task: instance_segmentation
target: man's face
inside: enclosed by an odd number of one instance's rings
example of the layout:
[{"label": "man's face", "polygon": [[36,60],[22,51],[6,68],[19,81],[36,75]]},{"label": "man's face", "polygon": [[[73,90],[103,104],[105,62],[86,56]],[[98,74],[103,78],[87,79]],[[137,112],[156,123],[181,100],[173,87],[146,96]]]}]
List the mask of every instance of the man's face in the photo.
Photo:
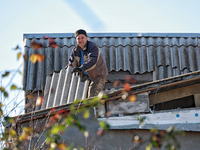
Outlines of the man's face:
[{"label": "man's face", "polygon": [[76,38],[78,45],[83,49],[84,48],[86,43],[87,43],[87,36],[86,36],[83,34],[79,34]]}]

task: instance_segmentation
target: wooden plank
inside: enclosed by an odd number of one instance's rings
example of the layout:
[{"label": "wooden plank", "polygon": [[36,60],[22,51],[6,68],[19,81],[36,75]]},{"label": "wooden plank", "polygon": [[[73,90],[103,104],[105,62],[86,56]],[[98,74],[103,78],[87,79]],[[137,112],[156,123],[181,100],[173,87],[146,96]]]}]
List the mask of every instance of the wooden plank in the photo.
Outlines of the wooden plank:
[{"label": "wooden plank", "polygon": [[149,112],[149,102],[148,93],[142,93],[137,95],[136,96],[136,100],[135,102],[131,102],[123,100],[124,99],[115,100],[107,102],[108,106],[107,107],[107,111],[108,111],[112,114],[129,114],[141,112]]},{"label": "wooden plank", "polygon": [[168,91],[154,94],[150,95],[149,94],[150,105],[151,105],[164,102],[180,98],[190,96],[195,94],[200,93],[200,84],[195,84],[193,85],[184,87],[175,89]]}]

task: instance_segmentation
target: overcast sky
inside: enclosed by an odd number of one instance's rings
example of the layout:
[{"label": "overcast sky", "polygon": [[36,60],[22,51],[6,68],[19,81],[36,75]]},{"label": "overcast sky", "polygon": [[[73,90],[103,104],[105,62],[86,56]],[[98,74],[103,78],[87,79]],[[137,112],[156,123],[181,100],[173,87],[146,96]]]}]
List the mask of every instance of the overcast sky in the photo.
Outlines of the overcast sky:
[{"label": "overcast sky", "polygon": [[[16,56],[17,52],[12,50],[17,44],[23,49],[23,33],[73,33],[78,29],[82,28],[91,33],[112,32],[110,33],[119,32],[127,32],[144,33],[148,32],[153,33],[200,33],[200,16],[199,18],[200,10],[200,0],[31,0],[0,0],[0,67],[0,71],[14,69],[18,67],[22,63],[22,59],[17,62]],[[14,81],[15,83],[20,84],[20,80],[18,76]]]}]

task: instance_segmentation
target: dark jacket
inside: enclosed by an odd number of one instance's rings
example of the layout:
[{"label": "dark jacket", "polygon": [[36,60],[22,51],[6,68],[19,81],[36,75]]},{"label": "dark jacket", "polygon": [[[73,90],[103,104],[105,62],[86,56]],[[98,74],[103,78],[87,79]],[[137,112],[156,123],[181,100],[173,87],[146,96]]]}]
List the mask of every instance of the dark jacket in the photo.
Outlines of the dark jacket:
[{"label": "dark jacket", "polygon": [[73,48],[69,61],[69,65],[73,67],[79,67],[82,71],[86,71],[87,72],[89,76],[92,81],[97,82],[101,79],[106,77],[108,75],[108,71],[105,63],[101,54],[100,50],[96,44],[90,41],[87,41],[87,42],[84,49],[83,50],[84,64],[80,65],[81,52],[82,48],[77,45],[77,46]]}]

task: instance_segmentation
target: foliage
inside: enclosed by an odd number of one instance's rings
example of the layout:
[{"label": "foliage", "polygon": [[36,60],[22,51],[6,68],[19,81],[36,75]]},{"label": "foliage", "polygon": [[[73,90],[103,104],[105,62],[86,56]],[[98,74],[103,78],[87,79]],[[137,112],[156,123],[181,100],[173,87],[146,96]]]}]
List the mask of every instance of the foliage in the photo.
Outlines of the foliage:
[{"label": "foliage", "polygon": [[[16,122],[16,118],[11,118],[3,113],[2,108],[3,106],[0,102],[0,117],[2,117],[4,121],[4,126],[9,127],[4,129],[6,130],[3,132],[0,140],[5,142],[6,145],[8,145],[7,140],[10,139],[15,139],[15,149],[20,149],[21,144],[22,145],[31,139],[33,135],[36,135],[45,130],[46,132],[45,134],[46,138],[45,142],[50,150],[58,149],[61,150],[69,150],[73,148],[73,145],[67,145],[63,142],[62,138],[62,134],[66,131],[68,127],[74,126],[78,128],[84,135],[87,140],[89,134],[86,130],[85,126],[81,122],[77,115],[81,114],[84,119],[90,118],[90,109],[95,107],[99,107],[100,105],[105,103],[105,99],[108,98],[108,95],[100,93],[98,96],[91,99],[77,100],[72,104],[70,105],[70,109],[64,109],[56,110],[55,108],[51,109],[50,113],[45,117],[49,118],[47,123],[43,126],[35,128],[32,126],[26,127],[22,127],[20,132],[15,129]],[[184,134],[183,132],[174,130],[174,127],[171,127],[165,131],[160,131],[154,128],[150,130],[151,136],[148,146],[147,145],[146,150],[149,150],[153,147],[158,149],[162,147],[165,140],[167,142],[166,149],[173,150],[180,148],[180,146],[176,138],[176,134]],[[135,81],[133,77],[127,76],[123,82],[118,80],[114,82],[114,87],[117,87],[119,85],[123,85],[124,89],[119,94],[122,99],[132,102],[136,102],[136,96],[131,91],[131,84],[135,84]],[[29,59],[32,63],[41,62],[45,59],[44,55],[40,54],[38,50],[44,47],[42,43],[34,39],[31,43],[32,50],[34,48],[34,53],[28,58],[24,54],[23,57],[25,59]],[[37,106],[41,106],[44,98],[43,96],[34,96],[31,92],[27,97],[33,101],[28,104],[34,107]],[[109,124],[101,120],[99,123],[100,128],[97,132],[97,137],[103,136],[103,132],[109,130]],[[143,139],[138,135],[133,135],[133,143],[144,144]],[[56,48],[57,46],[56,42],[51,38],[44,36],[43,39],[48,39],[50,47]],[[16,56],[18,61],[22,55],[21,48],[18,46],[12,50],[19,51]],[[0,89],[0,91],[4,94],[4,98],[10,96],[3,86]],[[9,77],[11,71],[5,71],[1,78]],[[19,90],[20,88],[13,84],[10,86],[10,90]],[[146,118],[142,117],[138,119],[142,127]],[[111,112],[107,112],[107,116],[108,118]],[[76,147],[80,149],[85,149],[82,147]],[[21,73],[18,69],[17,72]],[[5,150],[9,147],[5,148]]]}]

